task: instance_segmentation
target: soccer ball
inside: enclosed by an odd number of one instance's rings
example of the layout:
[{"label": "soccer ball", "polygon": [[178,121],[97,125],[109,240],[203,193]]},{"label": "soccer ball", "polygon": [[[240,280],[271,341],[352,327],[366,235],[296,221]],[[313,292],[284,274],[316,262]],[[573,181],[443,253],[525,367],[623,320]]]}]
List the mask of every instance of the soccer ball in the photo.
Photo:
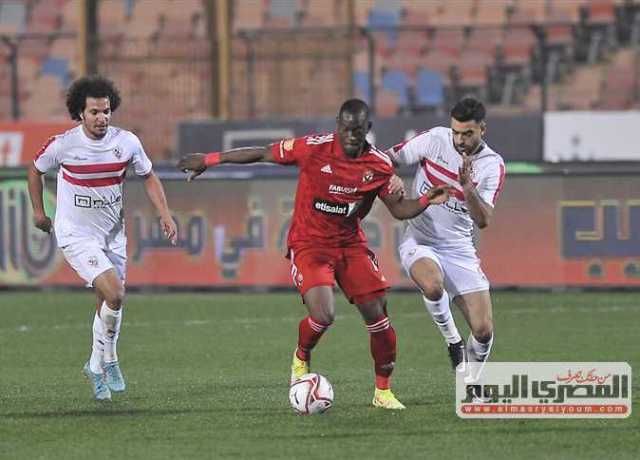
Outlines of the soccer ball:
[{"label": "soccer ball", "polygon": [[331,383],[322,375],[315,373],[307,373],[290,386],[289,399],[292,406],[296,413],[303,415],[321,414],[328,410],[333,404],[334,395]]}]

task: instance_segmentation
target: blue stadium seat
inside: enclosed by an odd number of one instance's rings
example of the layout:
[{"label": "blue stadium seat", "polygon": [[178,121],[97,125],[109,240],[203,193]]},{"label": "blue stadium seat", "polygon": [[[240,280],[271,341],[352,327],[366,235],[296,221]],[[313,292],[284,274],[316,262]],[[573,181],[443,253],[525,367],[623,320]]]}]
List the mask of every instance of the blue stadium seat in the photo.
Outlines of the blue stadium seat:
[{"label": "blue stadium seat", "polygon": [[397,10],[377,9],[374,8],[370,10],[368,20],[368,27],[375,30],[382,30],[387,32],[389,41],[393,47],[397,39],[397,28],[400,21],[400,15]]},{"label": "blue stadium seat", "polygon": [[356,96],[362,99],[368,103],[369,101],[370,90],[369,79],[369,73],[362,71],[355,71],[353,75],[353,83],[355,91]]},{"label": "blue stadium seat", "polygon": [[41,73],[43,75],[52,75],[60,79],[60,84],[65,87],[70,83],[69,64],[67,59],[62,58],[58,58],[48,57],[43,63]]},{"label": "blue stadium seat", "polygon": [[384,72],[382,79],[382,85],[385,89],[396,92],[398,95],[398,102],[401,107],[406,107],[408,104],[408,78],[404,71],[392,69]]},{"label": "blue stadium seat", "polygon": [[416,89],[416,102],[418,106],[437,107],[442,105],[445,99],[444,88],[444,82],[442,76],[438,73],[423,68],[418,71]]}]

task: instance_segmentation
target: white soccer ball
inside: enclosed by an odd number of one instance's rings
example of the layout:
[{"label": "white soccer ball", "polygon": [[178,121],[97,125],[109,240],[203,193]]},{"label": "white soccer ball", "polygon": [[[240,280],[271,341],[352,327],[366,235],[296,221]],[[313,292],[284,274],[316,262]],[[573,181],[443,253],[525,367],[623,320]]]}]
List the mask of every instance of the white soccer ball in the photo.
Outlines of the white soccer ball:
[{"label": "white soccer ball", "polygon": [[289,397],[290,402],[293,408],[298,414],[305,415],[321,414],[327,411],[333,405],[334,394],[332,386],[328,379],[321,375],[316,373],[307,373],[290,386]]}]

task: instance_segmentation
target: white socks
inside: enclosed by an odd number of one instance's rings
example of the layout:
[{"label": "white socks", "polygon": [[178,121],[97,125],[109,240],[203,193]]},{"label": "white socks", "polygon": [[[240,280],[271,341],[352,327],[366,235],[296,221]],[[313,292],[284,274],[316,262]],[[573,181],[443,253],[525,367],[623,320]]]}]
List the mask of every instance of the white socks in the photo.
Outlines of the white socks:
[{"label": "white socks", "polygon": [[461,338],[454,321],[450,308],[449,296],[445,290],[440,300],[432,301],[423,296],[423,300],[427,310],[430,314],[433,320],[448,344],[458,343],[461,339]]},{"label": "white socks", "polygon": [[100,317],[103,329],[104,353],[103,359],[105,363],[109,363],[118,361],[116,349],[117,342],[119,335],[122,318],[122,306],[120,310],[113,310],[107,306],[106,302],[103,302],[100,312]]},{"label": "white socks", "polygon": [[478,342],[472,334],[470,334],[467,343],[467,350],[470,361],[486,362],[490,353],[493,342],[493,333],[490,339],[487,343],[482,343]]},{"label": "white socks", "polygon": [[103,328],[101,320],[96,311],[93,322],[93,336],[92,351],[89,363],[90,369],[93,373],[100,374],[102,373],[102,361],[104,349]]}]

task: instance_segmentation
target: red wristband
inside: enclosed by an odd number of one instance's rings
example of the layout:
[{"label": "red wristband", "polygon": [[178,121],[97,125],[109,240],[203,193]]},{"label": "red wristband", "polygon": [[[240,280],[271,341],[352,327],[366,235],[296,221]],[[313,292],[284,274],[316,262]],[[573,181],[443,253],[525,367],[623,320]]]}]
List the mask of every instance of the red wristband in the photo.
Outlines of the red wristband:
[{"label": "red wristband", "polygon": [[205,155],[204,162],[205,166],[210,167],[210,166],[214,166],[219,164],[221,160],[220,158],[221,154],[220,152],[212,152]]},{"label": "red wristband", "polygon": [[422,206],[423,205],[425,208],[428,207],[430,205],[430,201],[428,196],[425,193],[423,196],[422,194],[418,200]]}]

